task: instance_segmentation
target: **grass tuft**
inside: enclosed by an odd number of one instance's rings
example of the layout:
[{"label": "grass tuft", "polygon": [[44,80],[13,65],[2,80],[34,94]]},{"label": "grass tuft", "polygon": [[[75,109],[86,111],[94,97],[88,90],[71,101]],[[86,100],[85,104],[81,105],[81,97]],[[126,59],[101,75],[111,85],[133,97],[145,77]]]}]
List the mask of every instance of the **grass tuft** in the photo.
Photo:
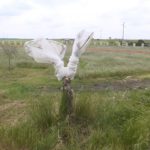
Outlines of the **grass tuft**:
[{"label": "grass tuft", "polygon": [[55,124],[58,118],[57,117],[58,111],[57,113],[58,108],[57,110],[55,102],[53,99],[53,98],[46,97],[44,98],[45,97],[42,97],[38,98],[38,99],[31,102],[30,118],[32,123],[33,124],[38,128],[42,130],[45,130],[50,127],[54,124]]}]

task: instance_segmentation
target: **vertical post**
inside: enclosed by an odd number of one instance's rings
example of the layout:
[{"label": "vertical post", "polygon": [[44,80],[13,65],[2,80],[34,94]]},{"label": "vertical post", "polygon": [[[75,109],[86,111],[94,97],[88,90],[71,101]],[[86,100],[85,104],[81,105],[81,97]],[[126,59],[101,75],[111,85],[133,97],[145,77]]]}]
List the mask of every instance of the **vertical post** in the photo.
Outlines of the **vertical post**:
[{"label": "vertical post", "polygon": [[122,36],[122,40],[124,40],[124,29],[125,23],[123,23],[123,29]]},{"label": "vertical post", "polygon": [[67,116],[70,117],[73,113],[73,90],[71,86],[71,79],[67,77],[64,77],[63,80],[63,88],[62,99],[60,107],[60,116],[63,116],[61,117],[66,118]]},{"label": "vertical post", "polygon": [[123,25],[122,38],[122,44],[123,46],[124,38],[124,31],[125,23],[123,21]]}]

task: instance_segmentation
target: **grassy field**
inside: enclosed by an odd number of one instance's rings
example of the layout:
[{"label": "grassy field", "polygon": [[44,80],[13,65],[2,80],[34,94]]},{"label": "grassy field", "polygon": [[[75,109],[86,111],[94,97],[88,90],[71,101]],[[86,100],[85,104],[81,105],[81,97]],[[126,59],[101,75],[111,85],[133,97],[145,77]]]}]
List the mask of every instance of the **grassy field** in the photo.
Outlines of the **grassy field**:
[{"label": "grassy field", "polygon": [[[142,49],[136,48],[132,49],[112,47],[90,47],[81,58],[77,74],[75,78],[71,83],[75,93],[74,95],[75,105],[74,119],[71,123],[66,120],[61,119],[58,112],[61,101],[62,92],[61,89],[62,83],[57,81],[56,77],[54,75],[54,70],[51,65],[35,63],[31,58],[26,55],[23,48],[19,47],[16,55],[11,61],[12,70],[8,71],[8,60],[2,50],[0,50],[0,150],[86,150],[150,150],[150,54],[146,53],[150,51],[150,49]],[[67,62],[70,54],[70,46],[64,61]],[[139,53],[140,50],[144,53]]]}]

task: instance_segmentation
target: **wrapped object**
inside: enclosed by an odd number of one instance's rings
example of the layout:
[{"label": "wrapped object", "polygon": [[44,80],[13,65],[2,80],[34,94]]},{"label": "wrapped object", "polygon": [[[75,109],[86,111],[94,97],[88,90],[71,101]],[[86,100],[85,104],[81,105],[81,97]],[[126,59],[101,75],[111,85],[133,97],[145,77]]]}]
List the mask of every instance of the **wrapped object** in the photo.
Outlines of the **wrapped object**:
[{"label": "wrapped object", "polygon": [[62,80],[64,77],[68,77],[72,79],[74,78],[76,72],[79,59],[81,55],[85,51],[93,36],[93,33],[88,33],[84,31],[81,31],[77,36],[74,42],[73,47],[72,53],[69,59],[69,61],[67,67],[64,67],[64,63],[63,60],[66,50],[66,46],[58,42],[52,40],[42,39],[38,39],[29,41],[25,43],[25,49],[28,55],[33,58],[36,62],[40,63],[44,63],[53,64],[56,72],[56,76],[58,80]]},{"label": "wrapped object", "polygon": [[72,53],[69,59],[69,61],[67,67],[71,75],[70,76],[71,79],[73,79],[75,75],[79,61],[80,56],[84,53],[90,42],[93,37],[93,33],[91,33],[85,32],[84,30],[80,32],[77,36],[74,42],[72,50]]}]

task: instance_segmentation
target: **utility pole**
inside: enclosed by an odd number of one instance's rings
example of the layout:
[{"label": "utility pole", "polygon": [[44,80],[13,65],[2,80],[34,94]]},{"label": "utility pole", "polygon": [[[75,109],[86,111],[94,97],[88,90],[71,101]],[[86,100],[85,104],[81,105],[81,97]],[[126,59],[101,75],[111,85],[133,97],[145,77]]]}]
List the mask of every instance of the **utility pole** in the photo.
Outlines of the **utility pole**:
[{"label": "utility pole", "polygon": [[102,30],[100,30],[100,39],[102,39]]},{"label": "utility pole", "polygon": [[125,23],[123,21],[123,25],[122,23],[123,27],[122,36],[122,45],[124,40],[124,35]]}]

